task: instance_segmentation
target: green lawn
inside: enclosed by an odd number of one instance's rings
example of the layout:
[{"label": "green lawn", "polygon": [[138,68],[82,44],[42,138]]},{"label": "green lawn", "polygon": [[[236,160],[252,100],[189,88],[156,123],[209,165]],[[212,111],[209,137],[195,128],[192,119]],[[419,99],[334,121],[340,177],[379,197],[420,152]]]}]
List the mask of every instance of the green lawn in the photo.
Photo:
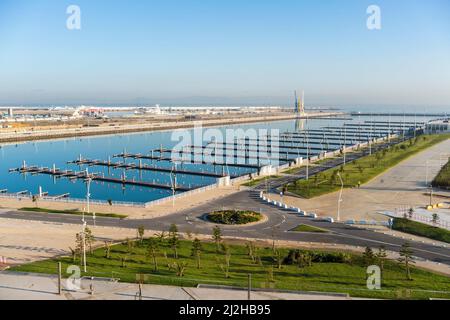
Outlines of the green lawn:
[{"label": "green lawn", "polygon": [[324,229],[308,225],[302,224],[301,224],[290,231],[299,232],[305,232],[322,233],[326,233],[330,231]]},{"label": "green lawn", "polygon": [[290,192],[306,198],[311,198],[336,191],[341,188],[341,183],[337,174],[340,173],[345,188],[351,188],[358,187],[359,184],[364,184],[407,158],[436,144],[450,138],[448,133],[443,135],[430,135],[422,136],[406,141],[388,149],[383,150],[350,163],[343,167],[329,169],[312,177],[308,180],[299,180],[289,185],[287,190]]},{"label": "green lawn", "polygon": [[[199,284],[213,284],[245,287],[247,283],[247,275],[252,274],[253,288],[263,288],[348,293],[353,296],[377,298],[405,298],[426,299],[430,297],[450,298],[450,278],[416,268],[412,270],[413,281],[405,280],[405,269],[396,262],[386,261],[382,289],[375,291],[366,289],[366,275],[361,256],[347,254],[345,263],[327,262],[314,262],[312,266],[284,265],[279,270],[271,247],[259,247],[256,262],[250,258],[244,245],[236,244],[229,244],[231,254],[229,275],[227,279],[221,266],[225,266],[225,256],[223,252],[216,253],[216,243],[202,242],[201,268],[197,270],[195,260],[191,255],[192,242],[182,240],[178,250],[178,261],[174,258],[172,249],[166,239],[158,243],[158,271],[154,271],[152,259],[147,256],[149,240],[144,240],[141,245],[137,245],[130,250],[127,244],[112,246],[110,259],[105,258],[105,252],[103,248],[95,250],[93,254],[88,256],[88,276],[120,278],[123,282],[135,283],[138,274],[144,274],[145,283],[184,286],[195,286]],[[61,260],[64,270],[73,263],[70,257],[37,262],[12,268],[15,271],[55,274],[57,269],[57,262]],[[168,267],[176,261],[188,263],[183,277],[176,277],[176,271]],[[280,258],[288,255],[289,249],[279,248]],[[314,251],[315,256],[320,258],[327,255],[323,252]],[[336,253],[328,252],[329,257],[343,256]],[[122,257],[127,257],[126,266],[122,267]]]},{"label": "green lawn", "polygon": [[432,239],[444,242],[450,243],[450,231],[440,228],[410,220],[402,218],[395,218],[392,228],[395,230],[420,236],[426,237]]},{"label": "green lawn", "polygon": [[[35,212],[53,214],[64,214],[79,215],[83,215],[83,212],[76,210],[61,210],[51,209],[36,207],[26,207],[18,209],[21,211]],[[127,218],[127,215],[112,213],[94,213],[99,217],[103,217],[118,218],[123,219]],[[85,215],[90,216],[94,216],[92,215],[94,214],[90,213],[89,214],[85,213]]]},{"label": "green lawn", "polygon": [[450,188],[450,159],[449,162],[443,167],[439,173],[435,178],[432,183],[434,187],[449,188]]},{"label": "green lawn", "polygon": [[265,180],[281,178],[281,176],[273,175],[271,176],[269,176],[252,180],[246,183],[242,184],[244,186],[248,187],[252,187],[257,185]]}]

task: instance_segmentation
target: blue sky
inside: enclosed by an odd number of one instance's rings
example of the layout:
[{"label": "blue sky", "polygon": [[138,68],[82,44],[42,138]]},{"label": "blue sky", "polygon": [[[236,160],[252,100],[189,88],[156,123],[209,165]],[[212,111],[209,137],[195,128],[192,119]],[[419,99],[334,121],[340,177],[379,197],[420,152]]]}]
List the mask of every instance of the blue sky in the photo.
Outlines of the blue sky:
[{"label": "blue sky", "polygon": [[[95,104],[196,103],[290,103],[293,89],[306,90],[307,103],[318,105],[433,105],[450,106],[450,2],[446,0],[320,0],[278,0],[154,0],[68,0],[0,0],[0,104],[66,104],[89,103]],[[366,9],[372,3],[381,7],[382,30],[370,31],[366,28]],[[66,7],[71,4],[80,5],[82,30],[71,31],[66,28]]]}]

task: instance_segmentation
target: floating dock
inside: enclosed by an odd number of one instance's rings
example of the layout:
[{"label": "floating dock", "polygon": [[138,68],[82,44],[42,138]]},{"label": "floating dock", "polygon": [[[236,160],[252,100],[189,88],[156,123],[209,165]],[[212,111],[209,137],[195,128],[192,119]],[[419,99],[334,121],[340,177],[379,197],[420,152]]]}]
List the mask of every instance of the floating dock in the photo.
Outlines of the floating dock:
[{"label": "floating dock", "polygon": [[85,171],[75,172],[76,171],[66,170],[62,171],[58,169],[41,168],[34,166],[26,167],[28,166],[22,166],[21,168],[11,169],[10,168],[10,172],[28,173],[35,174],[44,174],[53,176],[58,177],[63,177],[74,180],[76,179],[85,180],[100,181],[120,184],[125,185],[130,185],[146,187],[158,189],[165,189],[177,191],[188,191],[195,188],[186,187],[175,185],[175,186],[153,183],[143,181],[127,180],[124,176],[120,179],[109,177],[102,176],[97,174],[89,174]]},{"label": "floating dock", "polygon": [[204,171],[200,171],[186,170],[174,168],[165,168],[153,166],[146,165],[141,163],[137,164],[130,164],[118,162],[103,161],[97,160],[81,159],[68,162],[68,164],[84,165],[91,166],[100,166],[112,168],[116,169],[135,170],[139,170],[148,171],[169,173],[190,175],[199,176],[203,176],[217,178],[221,178],[227,176],[225,173],[220,174],[211,172]]},{"label": "floating dock", "polygon": [[218,166],[239,167],[254,169],[260,169],[262,165],[254,164],[244,164],[246,163],[240,164],[234,163],[220,162],[206,161],[202,159],[190,159],[176,158],[160,156],[150,155],[137,154],[126,153],[118,154],[112,157],[119,158],[124,158],[124,159],[128,158],[133,159],[142,159],[159,161],[178,162],[182,163],[201,164]]}]

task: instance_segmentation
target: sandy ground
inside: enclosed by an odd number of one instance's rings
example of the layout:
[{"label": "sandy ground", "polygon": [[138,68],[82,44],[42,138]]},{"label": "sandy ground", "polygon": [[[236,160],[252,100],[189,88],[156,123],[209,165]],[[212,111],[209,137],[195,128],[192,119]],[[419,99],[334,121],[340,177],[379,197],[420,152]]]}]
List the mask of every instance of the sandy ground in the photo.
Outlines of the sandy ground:
[{"label": "sandy ground", "polygon": [[[0,226],[0,255],[2,264],[12,265],[41,260],[61,255],[69,254],[69,247],[75,247],[75,234],[81,231],[81,225],[68,225],[64,224],[14,220],[6,219],[2,219]],[[128,237],[132,238],[136,237],[136,231],[131,229],[108,228],[89,226],[95,236],[101,239],[116,240],[124,239]],[[99,240],[98,245],[103,244]]]},{"label": "sandy ground", "polygon": [[[428,175],[428,183],[435,177],[448,158],[450,148],[450,139],[449,139],[422,152],[406,160],[364,185],[359,189],[344,189],[341,206],[341,220],[373,220],[382,221],[388,218],[378,212],[392,211],[414,207],[422,207],[429,204],[429,196],[423,194],[428,191],[426,181]],[[337,204],[339,192],[335,192],[308,200],[289,196],[283,196],[283,202],[292,206],[299,207],[308,212],[314,212],[321,216],[329,216],[337,218]],[[274,200],[280,200],[279,195],[273,194],[269,197]],[[440,191],[441,194],[450,195],[450,191]],[[443,200],[435,199],[435,203]]]}]

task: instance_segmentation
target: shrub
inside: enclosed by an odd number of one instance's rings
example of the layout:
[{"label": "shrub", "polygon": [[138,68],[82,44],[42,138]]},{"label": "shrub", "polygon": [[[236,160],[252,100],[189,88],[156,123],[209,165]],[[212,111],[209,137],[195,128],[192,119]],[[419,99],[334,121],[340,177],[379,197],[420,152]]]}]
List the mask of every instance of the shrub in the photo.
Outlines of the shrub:
[{"label": "shrub", "polygon": [[306,254],[311,257],[311,262],[318,263],[351,263],[352,259],[351,255],[346,253],[340,252],[324,252],[304,250],[300,250],[290,250],[287,255],[283,260],[283,264],[290,265],[297,264],[299,259]]},{"label": "shrub", "polygon": [[207,219],[215,223],[230,225],[238,225],[250,223],[259,221],[262,217],[261,214],[253,211],[249,211],[227,210],[222,211],[218,211],[208,214]]}]

